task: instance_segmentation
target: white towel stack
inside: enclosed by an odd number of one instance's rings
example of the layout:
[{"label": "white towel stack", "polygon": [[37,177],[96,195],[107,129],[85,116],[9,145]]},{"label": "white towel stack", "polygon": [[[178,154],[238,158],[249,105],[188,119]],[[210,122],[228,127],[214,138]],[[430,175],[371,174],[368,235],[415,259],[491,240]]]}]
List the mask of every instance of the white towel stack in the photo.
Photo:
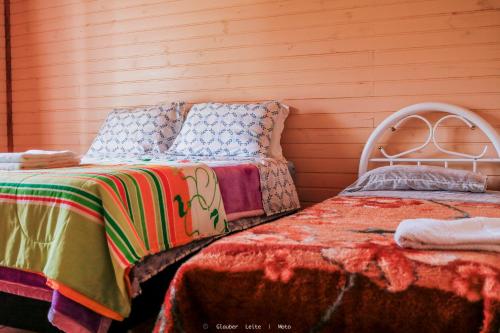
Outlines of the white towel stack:
[{"label": "white towel stack", "polygon": [[397,228],[394,237],[395,241],[399,246],[418,249],[454,250],[479,250],[500,252],[500,218],[476,217],[453,220],[442,220],[421,218],[417,219],[403,220]]},{"label": "white towel stack", "polygon": [[0,153],[0,170],[8,171],[10,170],[37,169],[58,168],[75,166],[80,164],[80,157],[70,151],[55,151],[33,150],[29,150],[21,153]]}]

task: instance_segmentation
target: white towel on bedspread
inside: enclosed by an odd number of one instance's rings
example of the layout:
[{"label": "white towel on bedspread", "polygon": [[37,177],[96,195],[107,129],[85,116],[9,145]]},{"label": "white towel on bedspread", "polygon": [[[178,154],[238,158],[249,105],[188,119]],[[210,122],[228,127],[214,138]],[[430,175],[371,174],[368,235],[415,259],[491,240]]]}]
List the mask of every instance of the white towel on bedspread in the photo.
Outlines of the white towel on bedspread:
[{"label": "white towel on bedspread", "polygon": [[59,161],[50,162],[26,163],[0,163],[0,170],[3,171],[24,170],[39,169],[45,169],[58,168],[78,166],[80,164],[80,160],[77,158],[73,159],[67,159]]},{"label": "white towel on bedspread", "polygon": [[419,249],[456,250],[480,250],[500,252],[500,218],[476,217],[453,220],[446,220],[428,219],[424,218],[403,220],[397,228],[394,237],[397,244],[402,247]]}]

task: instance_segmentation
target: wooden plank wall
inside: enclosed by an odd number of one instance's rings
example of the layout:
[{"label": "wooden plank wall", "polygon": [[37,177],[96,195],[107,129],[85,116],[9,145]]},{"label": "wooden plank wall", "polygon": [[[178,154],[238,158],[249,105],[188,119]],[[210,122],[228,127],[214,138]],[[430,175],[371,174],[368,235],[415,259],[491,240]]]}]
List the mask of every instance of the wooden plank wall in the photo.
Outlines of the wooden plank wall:
[{"label": "wooden plank wall", "polygon": [[[302,201],[307,204],[321,200],[336,193],[355,179],[358,160],[363,144],[374,127],[391,112],[411,103],[431,100],[455,103],[476,110],[499,129],[500,121],[500,1],[442,0],[168,0],[12,0],[12,29],[14,141],[16,151],[37,147],[53,149],[67,148],[82,152],[86,150],[104,118],[112,107],[150,104],[165,100],[208,101],[251,101],[282,99],[293,108],[284,135],[284,152],[297,166],[297,183]],[[450,125],[439,134],[444,142],[456,142],[460,147],[472,152],[480,150],[485,137]],[[393,151],[423,140],[425,133],[416,128],[407,135],[399,136],[387,150]],[[490,167],[485,172],[500,176],[500,171]],[[491,177],[492,185],[499,187],[498,177]]]},{"label": "wooden plank wall", "polygon": [[5,40],[4,17],[4,1],[0,0],[0,152],[7,151],[7,132],[6,97],[6,91],[5,50]]}]

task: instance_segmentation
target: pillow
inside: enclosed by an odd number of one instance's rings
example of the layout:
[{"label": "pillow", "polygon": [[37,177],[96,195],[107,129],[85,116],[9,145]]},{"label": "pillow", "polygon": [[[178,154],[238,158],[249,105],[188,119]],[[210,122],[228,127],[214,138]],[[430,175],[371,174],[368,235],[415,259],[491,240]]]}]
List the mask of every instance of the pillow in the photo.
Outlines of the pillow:
[{"label": "pillow", "polygon": [[[287,117],[279,116],[285,110],[279,102],[268,102],[266,103],[243,104],[203,103],[193,105],[189,113],[180,133],[167,154],[201,157],[269,157],[274,136],[275,146],[279,145],[281,133],[272,134],[274,130]],[[274,147],[278,155],[281,151]]]},{"label": "pillow", "polygon": [[271,141],[271,145],[270,149],[269,156],[278,159],[284,159],[281,144],[281,138],[284,128],[284,124],[289,114],[289,106],[279,103],[280,109],[277,117],[272,134]]},{"label": "pillow", "polygon": [[113,110],[107,117],[104,122],[86,155],[85,158],[103,159],[116,158],[150,158],[166,152],[172,144],[180,130],[184,121],[185,115],[183,102],[175,102],[171,103],[163,103],[151,106],[140,107],[131,109],[122,108]]},{"label": "pillow", "polygon": [[360,177],[355,183],[344,190],[344,192],[402,190],[431,191],[448,191],[471,192],[485,192],[487,177],[478,173],[462,170],[451,169],[433,166],[397,165],[377,168],[369,171]]}]

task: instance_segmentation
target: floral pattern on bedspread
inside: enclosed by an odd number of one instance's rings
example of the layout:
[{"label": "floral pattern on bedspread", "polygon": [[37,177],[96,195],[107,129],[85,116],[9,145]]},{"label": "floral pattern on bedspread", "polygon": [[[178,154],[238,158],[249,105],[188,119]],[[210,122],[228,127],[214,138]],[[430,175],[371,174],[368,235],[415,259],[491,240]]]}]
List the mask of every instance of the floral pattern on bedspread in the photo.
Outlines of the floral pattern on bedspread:
[{"label": "floral pattern on bedspread", "polygon": [[500,254],[486,251],[425,251],[399,248],[393,241],[393,234],[401,219],[428,217],[451,220],[468,216],[500,216],[500,204],[373,197],[335,197],[289,217],[224,238],[207,247],[181,267],[171,284],[155,328],[155,332],[200,331],[203,324],[214,330],[216,324],[260,324],[276,332],[279,324],[291,325],[293,331],[304,332],[460,332],[498,332],[500,325]]}]

